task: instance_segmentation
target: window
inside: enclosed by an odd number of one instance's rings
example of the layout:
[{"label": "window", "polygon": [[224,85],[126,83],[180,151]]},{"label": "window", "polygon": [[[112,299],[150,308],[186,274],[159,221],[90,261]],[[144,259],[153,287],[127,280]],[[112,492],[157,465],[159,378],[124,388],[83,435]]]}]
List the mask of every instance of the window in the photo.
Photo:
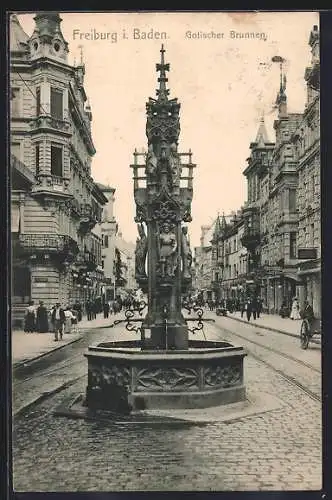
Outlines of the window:
[{"label": "window", "polygon": [[51,88],[51,116],[59,120],[63,120],[63,92],[60,90],[53,88]]},{"label": "window", "polygon": [[15,156],[18,159],[20,159],[21,154],[20,153],[20,145],[19,141],[18,143],[14,142],[16,143],[11,143],[11,154]]},{"label": "window", "polygon": [[51,148],[51,175],[57,176],[58,177],[62,177],[63,173],[62,148],[61,146],[56,146],[52,145]]},{"label": "window", "polygon": [[41,107],[41,99],[40,88],[39,86],[36,90],[36,116],[38,116],[40,115]]},{"label": "window", "polygon": [[296,258],[296,247],[297,233],[295,232],[290,232],[290,258]]},{"label": "window", "polygon": [[105,248],[108,248],[108,235],[105,235],[104,238],[104,244]]},{"label": "window", "polygon": [[11,115],[12,117],[16,117],[20,116],[20,89],[18,88],[12,88],[11,91],[11,102],[10,100],[11,108]]},{"label": "window", "polygon": [[36,171],[36,175],[40,174],[39,173],[40,155],[40,145],[38,144],[36,144],[35,151],[35,157]]},{"label": "window", "polygon": [[313,174],[312,179],[312,195],[314,198],[315,194],[315,177]]},{"label": "window", "polygon": [[104,269],[104,259],[102,259],[101,264],[102,269]]},{"label": "window", "polygon": [[296,189],[289,189],[289,211],[294,212],[296,211]]}]

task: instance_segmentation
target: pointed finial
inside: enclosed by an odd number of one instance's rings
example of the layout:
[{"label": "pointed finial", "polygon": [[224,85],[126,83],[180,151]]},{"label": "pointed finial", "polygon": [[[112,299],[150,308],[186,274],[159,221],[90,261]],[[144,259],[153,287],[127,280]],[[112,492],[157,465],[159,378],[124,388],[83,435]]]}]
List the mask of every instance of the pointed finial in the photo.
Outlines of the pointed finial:
[{"label": "pointed finial", "polygon": [[160,75],[158,79],[159,84],[159,88],[156,92],[159,101],[163,100],[167,100],[167,97],[169,93],[169,89],[166,88],[166,81],[167,83],[168,79],[166,76],[166,71],[169,71],[170,67],[169,63],[165,64],[165,60],[164,56],[165,52],[164,45],[162,44],[160,52],[161,54],[161,60],[160,64],[156,64],[156,71],[160,71]]},{"label": "pointed finial", "polygon": [[73,66],[76,67],[76,58],[74,55]]},{"label": "pointed finial", "polygon": [[78,47],[80,50],[80,65],[83,66],[84,66],[83,53],[83,45],[79,45]]}]

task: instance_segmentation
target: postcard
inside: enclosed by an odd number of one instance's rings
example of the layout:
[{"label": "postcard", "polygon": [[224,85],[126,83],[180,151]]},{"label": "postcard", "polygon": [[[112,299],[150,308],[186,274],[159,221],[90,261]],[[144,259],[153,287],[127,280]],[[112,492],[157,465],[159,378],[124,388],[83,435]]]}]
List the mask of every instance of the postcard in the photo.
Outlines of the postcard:
[{"label": "postcard", "polygon": [[8,17],[10,76],[9,104],[11,203],[13,486],[15,492],[207,491],[318,491],[322,489],[321,300],[320,97],[320,29],[318,12],[67,12],[13,12]]}]

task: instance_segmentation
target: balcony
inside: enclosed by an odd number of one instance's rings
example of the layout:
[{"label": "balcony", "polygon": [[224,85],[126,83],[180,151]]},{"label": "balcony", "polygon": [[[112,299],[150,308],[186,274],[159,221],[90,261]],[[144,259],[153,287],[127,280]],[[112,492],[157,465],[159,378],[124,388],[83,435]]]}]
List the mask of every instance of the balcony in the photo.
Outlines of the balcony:
[{"label": "balcony", "polygon": [[40,131],[52,132],[56,131],[68,136],[72,135],[72,131],[70,122],[53,117],[49,115],[41,115],[33,119],[30,123],[31,131],[37,133],[42,132]]},{"label": "balcony", "polygon": [[79,253],[76,261],[77,265],[84,267],[86,271],[92,271],[96,270],[97,266],[97,256],[90,251],[85,251]]},{"label": "balcony", "polygon": [[80,218],[80,225],[79,230],[81,234],[85,234],[89,232],[96,224],[98,221],[98,215],[92,205],[88,203],[84,203],[80,205],[80,210],[79,214]]},{"label": "balcony", "polygon": [[242,237],[241,240],[242,245],[248,249],[250,252],[250,250],[254,250],[260,243],[260,234],[258,229],[254,228],[246,228]]},{"label": "balcony", "polygon": [[68,188],[69,184],[69,179],[57,176],[52,175],[49,173],[42,173],[37,176],[37,180],[34,186],[33,185],[32,193],[36,195],[47,195],[62,196],[71,197],[71,195]]},{"label": "balcony", "polygon": [[46,255],[51,255],[57,257],[61,260],[74,260],[79,250],[76,241],[67,235],[36,233],[29,234],[19,234],[18,243],[14,251],[16,250],[20,253],[27,254],[31,256],[36,256],[41,254]]}]

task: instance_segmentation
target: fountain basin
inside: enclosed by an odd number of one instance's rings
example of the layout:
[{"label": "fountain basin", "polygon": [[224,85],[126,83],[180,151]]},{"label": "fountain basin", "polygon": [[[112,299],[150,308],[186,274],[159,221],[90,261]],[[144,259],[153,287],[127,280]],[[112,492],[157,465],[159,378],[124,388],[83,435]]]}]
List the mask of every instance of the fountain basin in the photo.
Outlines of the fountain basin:
[{"label": "fountain basin", "polygon": [[107,342],[89,347],[85,355],[88,361],[88,381],[85,404],[92,409],[125,411],[151,409],[177,409],[206,408],[245,400],[246,394],[243,378],[243,360],[246,355],[244,348],[234,346],[227,342],[218,342],[198,340],[189,340],[189,350],[149,350],[148,345],[142,350],[140,341]]}]

